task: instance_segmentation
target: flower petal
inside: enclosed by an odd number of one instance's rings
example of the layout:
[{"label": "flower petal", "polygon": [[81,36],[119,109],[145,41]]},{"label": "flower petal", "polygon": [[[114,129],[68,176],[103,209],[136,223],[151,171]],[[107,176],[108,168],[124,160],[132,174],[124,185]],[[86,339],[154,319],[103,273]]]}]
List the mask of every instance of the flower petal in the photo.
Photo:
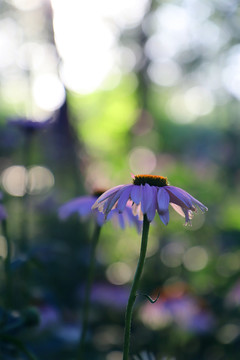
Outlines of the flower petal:
[{"label": "flower petal", "polygon": [[126,228],[125,227],[125,224],[124,217],[122,213],[118,213],[117,215],[118,217],[118,221],[121,228],[122,229]]},{"label": "flower petal", "polygon": [[112,195],[113,195],[121,189],[121,188],[127,186],[125,185],[120,185],[118,186],[117,186],[108,190],[105,192],[98,198],[94,204],[93,203],[92,209],[97,208],[100,203],[108,198]]},{"label": "flower petal", "polygon": [[[138,216],[134,216],[133,212],[133,208],[130,204],[130,207],[127,202],[127,205],[125,209],[125,213],[127,218],[130,225],[135,225],[137,229],[137,230],[139,234],[142,226],[142,220],[141,222],[138,218]],[[133,205],[136,206],[136,204]]]},{"label": "flower petal", "polygon": [[153,195],[152,186],[146,183],[143,187],[142,185],[142,194],[141,205],[142,213],[145,214],[146,214],[153,200]]},{"label": "flower petal", "polygon": [[185,226],[189,224],[190,226],[191,224],[191,220],[193,216],[193,214],[191,210],[183,209],[183,210],[185,214],[185,224],[184,224]]},{"label": "flower petal", "polygon": [[161,220],[164,224],[164,225],[168,225],[169,221],[169,212],[168,210],[163,214],[159,214],[159,216]]},{"label": "flower petal", "polygon": [[128,185],[121,193],[118,201],[117,208],[120,213],[123,211],[126,206],[127,202],[128,202],[129,198],[132,188],[135,185]]},{"label": "flower petal", "polygon": [[185,217],[185,214],[183,210],[180,206],[173,203],[170,203],[170,204],[175,211],[183,217]]},{"label": "flower petal", "polygon": [[83,196],[71,200],[66,203],[59,208],[58,214],[60,219],[64,220],[66,219],[74,213],[79,213],[80,216],[86,216],[92,213],[91,207],[96,199],[96,197],[92,196]]},{"label": "flower petal", "polygon": [[168,209],[170,198],[170,197],[167,191],[162,187],[158,189],[157,198],[158,206],[158,210],[159,214],[165,213]]},{"label": "flower petal", "polygon": [[105,220],[104,214],[103,214],[97,210],[93,210],[96,211],[96,220],[98,225],[101,226],[104,224]]},{"label": "flower petal", "polygon": [[193,197],[189,194],[190,197],[193,203],[199,207],[202,212],[208,211],[208,208],[199,201]]},{"label": "flower petal", "polygon": [[114,206],[120,197],[125,188],[125,186],[123,187],[115,193],[109,197],[106,201],[107,201],[105,208],[103,208],[103,212],[105,213],[106,216],[113,208],[115,208]]},{"label": "flower petal", "polygon": [[193,207],[193,203],[190,198],[189,194],[182,190],[182,189],[172,186],[165,186],[165,190],[169,193],[170,197],[170,202],[180,206],[180,207],[185,208],[192,209]]},{"label": "flower petal", "polygon": [[131,198],[134,203],[138,205],[141,201],[142,186],[137,185],[133,185],[131,192]]},{"label": "flower petal", "polygon": [[143,219],[143,214],[141,210],[141,204],[138,205],[134,203],[132,207],[132,212],[135,217],[136,215],[141,222]]},{"label": "flower petal", "polygon": [[153,198],[149,208],[147,212],[147,217],[149,222],[150,222],[154,219],[157,207],[157,188],[155,186],[151,186],[152,190]]},{"label": "flower petal", "polygon": [[138,205],[134,203],[133,202],[132,208],[132,212],[134,216],[138,216],[139,212],[139,211],[138,208],[139,210],[139,205]]}]

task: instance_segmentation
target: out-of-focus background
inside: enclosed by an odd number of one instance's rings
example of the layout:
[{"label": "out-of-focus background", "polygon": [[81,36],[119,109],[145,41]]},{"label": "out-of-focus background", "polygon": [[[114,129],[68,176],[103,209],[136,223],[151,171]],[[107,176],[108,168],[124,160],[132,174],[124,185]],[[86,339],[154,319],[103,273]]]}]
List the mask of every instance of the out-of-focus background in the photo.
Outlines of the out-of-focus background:
[{"label": "out-of-focus background", "polygon": [[[208,213],[195,215],[191,227],[183,227],[184,219],[171,211],[169,224],[166,228],[157,217],[151,227],[148,252],[141,284],[141,293],[156,297],[160,291],[159,301],[151,305],[143,295],[138,297],[133,318],[131,353],[152,352],[157,359],[196,360],[235,360],[239,357],[240,334],[240,169],[240,124],[239,113],[240,83],[240,10],[237,0],[171,0],[167,1],[127,0],[0,0],[0,174],[2,201],[8,213],[7,223],[9,236],[12,242],[12,274],[13,298],[11,306],[4,303],[4,260],[6,256],[5,237],[0,236],[1,276],[1,316],[0,345],[1,359],[27,359],[28,355],[13,338],[18,340],[40,360],[75,359],[81,331],[83,295],[93,228],[93,219],[80,220],[77,214],[62,222],[58,216],[58,207],[73,198],[92,193],[96,189],[109,187],[131,182],[131,173],[167,176],[171,185],[180,186],[209,207]],[[140,235],[132,228],[118,229],[110,222],[103,227],[97,251],[97,271],[92,293],[92,303],[86,349],[89,360],[120,360],[123,340],[124,312],[139,253]],[[39,324],[28,322],[38,312]]]}]

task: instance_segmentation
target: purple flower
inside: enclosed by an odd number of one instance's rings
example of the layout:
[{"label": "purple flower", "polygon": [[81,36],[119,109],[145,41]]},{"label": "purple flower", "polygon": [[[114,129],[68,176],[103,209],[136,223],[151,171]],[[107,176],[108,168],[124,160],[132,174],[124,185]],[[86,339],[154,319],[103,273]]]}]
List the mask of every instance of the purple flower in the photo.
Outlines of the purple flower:
[{"label": "purple flower", "polygon": [[[123,286],[119,286],[107,283],[95,283],[92,288],[91,295],[91,300],[92,302],[110,307],[121,309],[125,308],[127,303],[129,293],[129,289],[128,288]],[[79,289],[79,297],[83,297],[83,288]]]},{"label": "purple flower", "polygon": [[107,217],[109,213],[112,209],[117,209],[121,213],[125,210],[127,203],[131,200],[133,214],[138,216],[141,220],[145,214],[149,222],[153,220],[157,211],[162,222],[167,225],[169,221],[169,203],[175,211],[185,218],[185,224],[190,223],[193,213],[197,211],[196,205],[202,212],[207,211],[207,207],[182,189],[177,187],[168,185],[167,178],[161,176],[145,175],[137,175],[133,177],[133,184],[121,185],[115,187],[107,191],[100,196],[95,203],[92,208],[97,209]]},{"label": "purple flower", "polygon": [[236,307],[240,305],[240,281],[238,280],[233,286],[228,293],[225,299],[225,301],[226,305],[232,307]]},{"label": "purple flower", "polygon": [[52,119],[48,119],[44,121],[37,121],[26,118],[17,118],[13,119],[10,119],[8,123],[16,126],[21,129],[27,133],[32,133],[38,130],[45,129],[51,122],[52,124]]},{"label": "purple flower", "polygon": [[[82,196],[71,200],[60,207],[58,212],[60,219],[65,220],[74,213],[78,213],[81,218],[87,218],[92,216],[100,227],[105,223],[105,216],[96,209],[92,210],[92,206],[96,201],[99,195],[99,192],[95,194],[88,196]],[[130,206],[126,206],[122,214],[115,210],[110,211],[107,215],[106,220],[110,220],[110,219],[114,222],[118,222],[121,228],[125,228],[127,222],[130,225],[135,225],[139,232],[141,227],[142,222],[138,218],[138,217],[133,215],[132,211]]]},{"label": "purple flower", "polygon": [[[7,217],[7,213],[4,206],[0,203],[0,223],[3,219],[4,221]],[[0,201],[2,200],[3,196],[1,192],[0,193]]]},{"label": "purple flower", "polygon": [[212,330],[215,325],[215,320],[207,305],[203,299],[191,294],[183,284],[177,283],[178,284],[171,285],[163,289],[162,293],[158,300],[153,304],[147,303],[142,306],[140,310],[140,317],[145,324],[155,329],[168,326],[173,323],[177,324],[181,329],[196,333],[204,333]]},{"label": "purple flower", "polygon": [[7,217],[7,213],[3,205],[1,203],[0,206],[0,221],[5,220]]}]

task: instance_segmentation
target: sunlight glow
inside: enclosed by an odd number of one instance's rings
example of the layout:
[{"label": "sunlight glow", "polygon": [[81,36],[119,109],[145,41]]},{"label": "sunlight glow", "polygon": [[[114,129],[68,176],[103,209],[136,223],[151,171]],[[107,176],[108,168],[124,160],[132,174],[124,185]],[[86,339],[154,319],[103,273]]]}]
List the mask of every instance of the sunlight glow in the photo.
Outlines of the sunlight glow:
[{"label": "sunlight glow", "polygon": [[222,79],[224,87],[233,95],[238,99],[240,99],[240,76],[239,72],[240,62],[240,45],[235,45],[237,46],[232,47],[225,61],[227,63],[226,64],[222,72]]},{"label": "sunlight glow", "polygon": [[197,116],[202,116],[208,114],[213,110],[214,106],[214,99],[211,92],[207,89],[203,87],[197,86],[190,88],[185,94],[184,98],[186,106],[190,113]]},{"label": "sunlight glow", "polygon": [[174,268],[180,266],[182,263],[182,258],[185,251],[185,248],[183,244],[176,242],[170,242],[170,243],[164,246],[161,251],[161,259],[163,263],[167,266],[171,268]]},{"label": "sunlight glow", "polygon": [[25,167],[21,166],[10,166],[10,167],[4,170],[1,176],[2,184],[4,188],[9,194],[17,197],[21,197],[25,195],[26,191],[27,179],[27,171]]},{"label": "sunlight glow", "polygon": [[[79,93],[86,94],[90,93],[98,89],[111,72],[117,67],[116,54],[119,50],[117,48],[117,41],[122,27],[133,27],[139,24],[145,12],[149,2],[148,0],[135,0],[130,2],[126,0],[115,2],[104,0],[100,2],[96,0],[89,0],[87,3],[79,0],[69,0],[68,2],[56,0],[51,0],[54,13],[54,32],[56,44],[60,55],[62,59],[62,63],[60,67],[60,74],[64,83],[69,89]],[[131,70],[136,61],[134,53],[130,50],[125,49],[126,58],[123,64],[123,68]]]},{"label": "sunlight glow", "polygon": [[208,262],[208,254],[206,250],[202,247],[198,246],[196,246],[187,250],[183,258],[183,262],[185,266],[189,271],[193,271],[193,272],[201,270],[206,267],[206,266]]},{"label": "sunlight glow", "polygon": [[19,40],[21,36],[21,30],[18,26],[13,20],[9,18],[5,18],[0,21],[0,55],[1,53],[0,60],[0,68],[4,68],[9,66],[13,64],[15,60],[18,44]]},{"label": "sunlight glow", "polygon": [[39,166],[33,166],[28,171],[25,167],[16,165],[18,166],[11,166],[6,169],[2,172],[1,178],[2,184],[6,192],[13,196],[20,197],[24,196],[27,192],[32,195],[40,194],[41,193],[45,193],[49,190],[54,186],[54,177],[51,171],[45,167]]},{"label": "sunlight glow", "polygon": [[51,189],[54,185],[55,180],[53,175],[51,171],[45,167],[41,166],[35,166],[31,167],[28,173],[28,192],[31,194],[37,194],[44,193]]},{"label": "sunlight glow", "polygon": [[36,105],[42,109],[48,111],[53,111],[58,109],[63,103],[65,99],[65,91],[64,87],[58,78],[58,76],[52,73],[48,73],[50,74],[45,74],[39,75],[35,78],[33,86],[33,95]]},{"label": "sunlight glow", "polygon": [[131,268],[125,263],[121,262],[117,262],[108,266],[107,270],[106,271],[106,275],[108,279],[112,284],[117,285],[122,285],[126,283],[131,279],[132,273]]},{"label": "sunlight glow", "polygon": [[212,112],[215,106],[215,100],[211,91],[204,87],[200,86],[195,86],[185,90],[179,91],[172,95],[172,96],[166,105],[166,110],[174,122],[186,124],[192,122],[199,117],[206,115]]},{"label": "sunlight glow", "polygon": [[148,74],[151,80],[155,83],[160,86],[173,86],[177,84],[181,77],[181,70],[178,64],[175,62],[169,60],[165,60],[167,61],[153,62],[151,63],[148,68]]},{"label": "sunlight glow", "polygon": [[43,0],[11,0],[7,0],[7,1],[20,10],[25,11],[30,11],[38,8],[42,4]]},{"label": "sunlight glow", "polygon": [[129,162],[130,168],[133,173],[144,173],[149,174],[154,171],[156,167],[157,161],[155,154],[150,149],[143,147],[135,147],[131,152],[129,156]]},{"label": "sunlight glow", "polygon": [[217,339],[223,344],[229,344],[233,341],[238,337],[240,333],[240,329],[239,325],[229,323],[225,325],[220,328],[217,335]]}]

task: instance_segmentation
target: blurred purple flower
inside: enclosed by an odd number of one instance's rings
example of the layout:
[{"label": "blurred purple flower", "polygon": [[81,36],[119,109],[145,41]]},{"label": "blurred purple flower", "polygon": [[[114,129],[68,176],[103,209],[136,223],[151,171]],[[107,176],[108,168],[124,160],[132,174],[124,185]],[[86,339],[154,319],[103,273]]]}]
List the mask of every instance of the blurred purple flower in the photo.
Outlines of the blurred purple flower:
[{"label": "blurred purple flower", "polygon": [[58,309],[52,305],[48,304],[43,304],[39,306],[38,305],[38,309],[40,317],[40,322],[38,328],[39,331],[43,331],[47,330],[48,331],[52,328],[54,328],[58,326],[60,322],[60,314]]},{"label": "blurred purple flower", "polygon": [[198,333],[207,332],[213,325],[213,316],[203,307],[200,304],[196,298],[188,294],[186,294],[178,298],[174,298],[166,300],[163,306],[170,311],[173,320],[182,328],[186,330],[191,331]]},{"label": "blurred purple flower", "polygon": [[[101,226],[105,223],[105,216],[96,209],[92,211],[92,206],[96,201],[98,197],[97,195],[91,195],[89,196],[82,196],[71,200],[60,207],[58,212],[60,219],[64,220],[73,214],[78,213],[81,218],[87,218],[93,216],[98,225]],[[139,232],[141,227],[142,222],[138,218],[138,217],[133,215],[131,207],[127,206],[121,214],[115,209],[108,213],[106,220],[110,220],[111,219],[114,223],[118,222],[121,228],[125,228],[126,224],[135,225]]]},{"label": "blurred purple flower", "polygon": [[[91,293],[91,302],[107,306],[108,307],[109,306],[113,308],[124,309],[126,306],[129,294],[129,290],[128,288],[107,283],[95,283],[92,288]],[[79,291],[79,296],[83,298],[83,289],[82,287]]]},{"label": "blurred purple flower", "polygon": [[181,328],[187,331],[191,331],[197,333],[202,333],[210,331],[214,325],[214,318],[212,314],[198,297],[186,292],[183,288],[179,290],[178,286],[167,293],[163,293],[157,301],[153,304],[146,303],[141,309],[140,316],[144,323],[154,328],[163,327],[174,322]]},{"label": "blurred purple flower", "polygon": [[208,209],[204,205],[181,188],[170,186],[168,184],[167,178],[161,176],[143,175],[135,175],[133,178],[133,184],[121,185],[115,187],[102,194],[97,200],[93,206],[93,209],[97,209],[107,217],[110,211],[116,208],[121,214],[125,209],[127,204],[130,200],[132,204],[132,210],[134,215],[138,215],[140,220],[145,213],[149,222],[153,220],[157,211],[162,222],[167,225],[169,221],[169,203],[175,211],[185,218],[185,224],[190,223],[193,213],[197,211],[196,206],[200,208],[201,211],[205,211]]},{"label": "blurred purple flower", "polygon": [[[7,217],[7,213],[4,206],[1,204],[0,205],[0,223],[3,219],[4,221]],[[0,201],[2,200],[3,196],[1,192],[0,193]]]},{"label": "blurred purple flower", "polygon": [[43,121],[38,121],[26,118],[22,117],[24,118],[17,118],[9,119],[8,122],[11,125],[13,125],[19,128],[27,133],[32,133],[38,130],[44,129],[49,126],[52,122],[52,120],[51,118]]},{"label": "blurred purple flower", "polygon": [[236,307],[240,305],[240,281],[238,280],[232,287],[228,293],[225,300],[226,305],[232,307]]},{"label": "blurred purple flower", "polygon": [[5,220],[7,217],[7,213],[4,206],[1,204],[0,205],[0,221]]}]

